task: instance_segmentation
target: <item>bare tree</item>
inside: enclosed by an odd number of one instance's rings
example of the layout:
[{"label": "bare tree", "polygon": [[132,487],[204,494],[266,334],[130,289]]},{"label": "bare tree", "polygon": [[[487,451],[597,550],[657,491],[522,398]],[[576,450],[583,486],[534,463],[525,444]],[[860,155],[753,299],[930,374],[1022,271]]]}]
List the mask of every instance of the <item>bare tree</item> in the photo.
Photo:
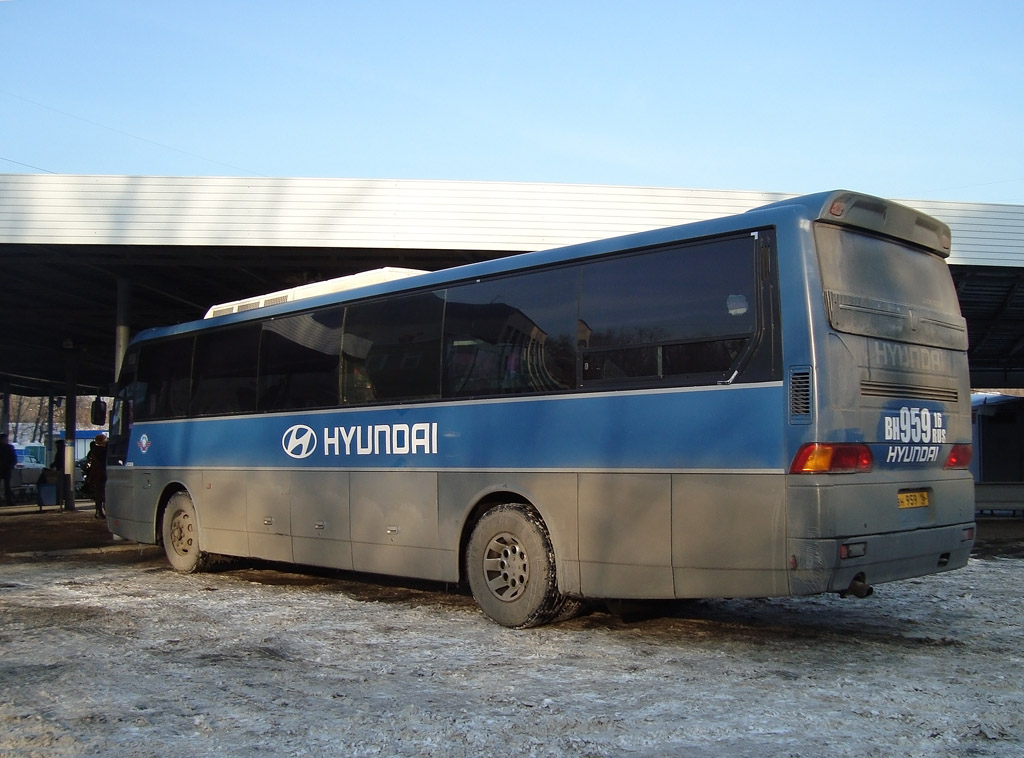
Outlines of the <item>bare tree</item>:
[{"label": "bare tree", "polygon": [[[41,398],[10,395],[10,405],[9,434],[12,442],[20,443],[23,429],[30,430],[31,434],[27,442],[44,442],[47,434],[49,415],[47,398]],[[76,407],[76,429],[91,430],[96,429],[91,423],[91,405],[94,399],[90,397],[78,397]],[[54,431],[58,432],[64,428],[65,412],[54,413]]]},{"label": "bare tree", "polygon": [[45,403],[45,399],[40,396],[35,413],[35,418],[30,442],[44,441],[44,431],[43,427],[46,416],[44,415]]},{"label": "bare tree", "polygon": [[16,443],[19,439],[20,427],[26,420],[29,411],[28,406],[28,399],[22,396],[12,395],[10,405],[10,440]]}]

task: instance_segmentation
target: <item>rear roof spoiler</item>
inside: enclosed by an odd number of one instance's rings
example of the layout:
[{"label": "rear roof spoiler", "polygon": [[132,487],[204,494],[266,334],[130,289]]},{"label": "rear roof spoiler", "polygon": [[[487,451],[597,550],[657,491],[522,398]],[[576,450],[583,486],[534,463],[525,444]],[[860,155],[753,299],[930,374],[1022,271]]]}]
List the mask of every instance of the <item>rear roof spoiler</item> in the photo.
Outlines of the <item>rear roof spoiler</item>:
[{"label": "rear roof spoiler", "polygon": [[828,192],[794,198],[758,208],[753,212],[769,207],[780,207],[788,205],[804,205],[818,221],[854,226],[876,232],[880,234],[908,241],[928,249],[945,258],[949,257],[951,249],[951,232],[948,225],[922,212],[896,202],[868,195],[845,190]]}]

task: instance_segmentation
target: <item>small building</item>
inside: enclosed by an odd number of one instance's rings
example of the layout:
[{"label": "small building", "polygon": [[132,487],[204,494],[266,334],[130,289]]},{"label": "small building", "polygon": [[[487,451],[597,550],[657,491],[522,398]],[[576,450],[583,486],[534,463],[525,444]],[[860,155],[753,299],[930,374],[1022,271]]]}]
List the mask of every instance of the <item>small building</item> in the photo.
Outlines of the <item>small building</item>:
[{"label": "small building", "polygon": [[983,513],[1006,513],[1024,516],[1024,397],[992,393],[974,393],[972,397],[972,426],[974,454],[970,468],[976,481],[976,510]]}]

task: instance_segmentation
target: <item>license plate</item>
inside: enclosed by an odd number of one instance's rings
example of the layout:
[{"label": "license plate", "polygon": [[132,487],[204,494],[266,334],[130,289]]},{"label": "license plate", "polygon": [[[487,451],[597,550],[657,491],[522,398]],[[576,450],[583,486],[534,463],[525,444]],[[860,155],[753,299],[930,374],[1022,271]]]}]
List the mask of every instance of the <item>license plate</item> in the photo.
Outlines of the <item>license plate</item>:
[{"label": "license plate", "polygon": [[897,494],[898,502],[898,508],[903,509],[926,507],[930,505],[929,491],[910,491],[908,492],[901,492]]}]

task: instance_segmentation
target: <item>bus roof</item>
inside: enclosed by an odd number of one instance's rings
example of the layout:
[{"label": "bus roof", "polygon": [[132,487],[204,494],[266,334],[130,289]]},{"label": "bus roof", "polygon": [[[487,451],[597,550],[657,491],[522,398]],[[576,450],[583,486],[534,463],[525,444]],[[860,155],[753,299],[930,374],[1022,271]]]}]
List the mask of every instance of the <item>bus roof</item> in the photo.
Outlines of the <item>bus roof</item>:
[{"label": "bus roof", "polygon": [[350,275],[312,283],[274,292],[215,305],[209,308],[204,318],[210,318],[310,298],[320,295],[333,294],[384,282],[393,281],[428,272],[422,270],[388,267],[384,267]]}]

